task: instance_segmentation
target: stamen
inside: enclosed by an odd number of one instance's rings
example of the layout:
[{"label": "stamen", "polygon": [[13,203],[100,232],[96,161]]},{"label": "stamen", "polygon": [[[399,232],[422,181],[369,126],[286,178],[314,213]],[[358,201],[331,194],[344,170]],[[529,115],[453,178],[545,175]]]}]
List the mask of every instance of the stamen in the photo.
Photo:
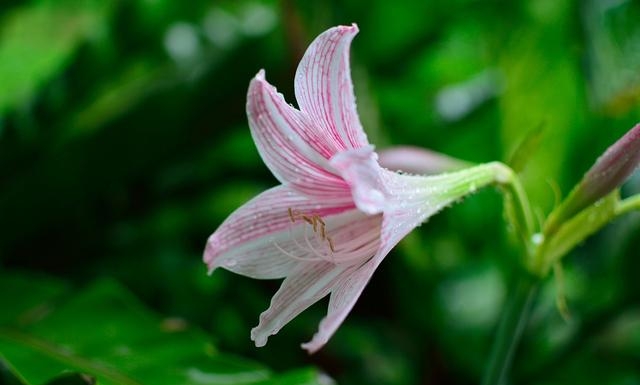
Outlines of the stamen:
[{"label": "stamen", "polygon": [[303,220],[309,224],[312,225],[314,224],[314,221],[309,217],[303,214],[302,217]]},{"label": "stamen", "polygon": [[304,235],[305,241],[310,251],[316,256],[323,260],[330,261],[328,262],[333,262],[333,260],[332,256],[326,255],[322,253],[315,249],[311,243],[308,236],[307,235],[307,228],[305,228]]},{"label": "stamen", "polygon": [[[332,239],[330,237],[326,237],[326,239],[329,245],[331,251],[334,252],[335,252],[335,250]],[[323,229],[324,231],[324,226]]]},{"label": "stamen", "polygon": [[[308,228],[304,224],[303,245],[299,242],[296,236],[293,236],[291,227],[289,227],[290,236],[293,243],[298,250],[302,250],[305,254],[310,252],[311,256],[307,258],[298,256],[284,250],[281,246],[274,242],[275,247],[286,255],[297,260],[311,261],[316,260],[323,260],[331,262],[336,262],[332,254],[336,251],[333,241],[327,234],[326,225],[325,221],[317,214],[306,215],[292,208],[287,208],[288,216],[293,224],[296,220],[301,219],[312,227],[313,233],[317,236],[315,243],[311,238],[308,233]],[[318,245],[321,241],[326,241],[328,247],[325,246],[325,250],[321,251],[317,249]],[[313,243],[317,244],[315,247]]]},{"label": "stamen", "polygon": [[275,242],[273,242],[273,245],[281,252],[287,256],[293,259],[301,261],[312,261],[315,259],[310,258],[306,258],[294,255],[290,253],[285,250]]}]

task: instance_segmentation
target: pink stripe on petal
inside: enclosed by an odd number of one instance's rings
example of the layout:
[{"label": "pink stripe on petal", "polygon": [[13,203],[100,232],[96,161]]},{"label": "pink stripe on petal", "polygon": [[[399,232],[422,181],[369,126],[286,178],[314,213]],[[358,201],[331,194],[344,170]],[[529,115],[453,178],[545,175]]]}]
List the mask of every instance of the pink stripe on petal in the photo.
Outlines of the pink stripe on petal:
[{"label": "pink stripe on petal", "polygon": [[295,94],[301,111],[306,112],[317,125],[315,133],[317,141],[325,141],[334,154],[341,150],[363,147],[369,144],[358,117],[350,72],[349,53],[351,42],[359,30],[355,24],[351,26],[340,26],[329,29],[317,37],[308,48],[299,65],[295,77]]},{"label": "pink stripe on petal", "polygon": [[261,71],[250,83],[248,94],[247,111],[251,132],[259,152],[265,162],[276,178],[284,184],[289,184],[308,194],[318,196],[341,194],[347,188],[345,183],[337,176],[330,172],[330,167],[327,159],[312,147],[305,134],[310,130],[311,124],[306,116],[286,103],[281,95],[264,78],[264,73]]},{"label": "pink stripe on petal", "polygon": [[337,266],[327,262],[300,263],[283,282],[280,288],[271,301],[270,307],[260,315],[259,325],[251,330],[251,338],[258,347],[265,345],[269,336],[276,334],[287,323],[314,303],[326,296],[334,285],[336,280],[347,267]]},{"label": "pink stripe on petal", "polygon": [[292,208],[308,215],[315,214],[326,217],[353,210],[354,206],[349,197],[343,198],[328,199],[321,201],[313,200],[286,186],[278,186],[264,192],[242,206],[229,216],[209,238],[203,258],[210,271],[220,267],[251,277],[265,279],[284,277],[297,262],[283,253],[275,246],[286,247],[292,236],[291,231],[292,224],[288,209]]},{"label": "pink stripe on petal", "polygon": [[310,353],[314,353],[327,343],[329,339],[335,332],[342,323],[353,307],[370,279],[382,258],[371,260],[359,267],[355,267],[344,273],[332,291],[331,294],[327,316],[321,321],[318,332],[314,335],[311,341],[301,345],[305,349]]}]

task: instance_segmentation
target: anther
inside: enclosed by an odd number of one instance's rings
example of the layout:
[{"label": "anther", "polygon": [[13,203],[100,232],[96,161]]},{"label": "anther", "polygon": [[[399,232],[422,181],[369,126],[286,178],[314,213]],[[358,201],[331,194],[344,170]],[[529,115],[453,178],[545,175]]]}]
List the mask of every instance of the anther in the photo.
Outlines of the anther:
[{"label": "anther", "polygon": [[[290,219],[293,224],[296,220],[300,219],[311,225],[314,233],[318,235],[321,240],[327,242],[332,253],[336,251],[332,240],[327,234],[326,228],[326,224],[322,218],[317,214],[308,215],[304,214],[297,210],[288,207],[288,214]],[[309,241],[306,237],[306,227],[305,229],[305,237],[308,247],[313,248],[309,243]],[[299,243],[297,246],[300,247]]]},{"label": "anther", "polygon": [[[308,224],[313,225],[314,225],[315,221],[314,221],[309,217],[303,214],[302,217],[302,219],[308,223]],[[315,233],[315,229],[314,227],[314,231]]]},{"label": "anther", "polygon": [[332,239],[331,238],[327,236],[326,239],[329,245],[331,251],[334,252],[335,252],[335,250]]}]

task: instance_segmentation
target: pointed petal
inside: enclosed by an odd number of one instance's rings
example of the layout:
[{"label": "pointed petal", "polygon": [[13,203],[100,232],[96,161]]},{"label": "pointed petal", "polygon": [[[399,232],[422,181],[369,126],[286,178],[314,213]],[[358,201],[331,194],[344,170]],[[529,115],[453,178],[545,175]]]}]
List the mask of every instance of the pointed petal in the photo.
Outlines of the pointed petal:
[{"label": "pointed petal", "polygon": [[353,204],[349,199],[328,199],[321,201],[313,200],[286,186],[278,186],[262,193],[232,213],[209,238],[204,255],[204,260],[211,271],[218,267],[222,267],[233,272],[258,279],[284,278],[298,263],[299,259],[288,256],[282,252],[282,248],[289,249],[291,244],[302,232],[300,220],[295,224],[290,221],[289,210],[291,208],[304,213],[315,214],[326,217],[353,210]]},{"label": "pointed petal", "polygon": [[317,134],[319,138],[325,138],[328,148],[332,148],[334,153],[341,149],[351,149],[366,146],[368,142],[357,113],[350,72],[349,53],[351,41],[358,31],[357,25],[350,26],[340,26],[329,29],[317,37],[307,49],[298,67],[295,77],[295,93],[300,109],[308,115],[321,131]]},{"label": "pointed petal", "polygon": [[324,262],[306,263],[300,264],[293,269],[290,274],[283,282],[280,288],[271,301],[270,307],[260,315],[259,325],[251,330],[251,338],[258,347],[264,346],[269,336],[276,334],[287,323],[304,310],[328,294],[335,284],[336,280],[346,268],[338,265],[322,261]]},{"label": "pointed petal", "polygon": [[306,349],[310,353],[314,353],[327,343],[328,339],[332,336],[351,310],[367,284],[383,257],[372,259],[360,266],[356,266],[343,274],[340,280],[332,291],[329,304],[328,314],[321,322],[318,331],[309,342],[302,344],[302,348]]},{"label": "pointed petal", "polygon": [[377,164],[377,156],[373,150],[372,146],[368,145],[361,148],[343,151],[335,155],[331,160],[331,164],[351,188],[351,193],[356,206],[365,213],[373,215],[384,211],[386,206],[385,187],[381,178],[381,174],[384,170]]},{"label": "pointed petal", "polygon": [[319,152],[313,145],[313,140],[309,139],[307,134],[312,130],[313,125],[306,116],[286,103],[282,95],[264,79],[264,72],[260,71],[250,83],[247,99],[247,113],[252,135],[259,152],[265,163],[277,179],[284,184],[289,184],[301,191],[314,196],[334,195],[344,193],[346,186],[342,180],[331,172],[327,157]]}]

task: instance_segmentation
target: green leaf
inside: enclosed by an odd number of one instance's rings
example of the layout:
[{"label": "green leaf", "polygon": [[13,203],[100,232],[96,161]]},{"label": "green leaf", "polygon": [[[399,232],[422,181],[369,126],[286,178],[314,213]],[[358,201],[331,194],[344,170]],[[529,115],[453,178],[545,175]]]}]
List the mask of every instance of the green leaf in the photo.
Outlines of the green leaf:
[{"label": "green leaf", "polygon": [[6,275],[0,275],[0,303],[2,307],[2,312],[0,312],[0,325],[5,325],[12,322],[18,325],[30,322],[34,319],[47,313],[49,309],[50,304],[53,300],[69,290],[68,285],[62,281],[47,277],[32,275],[28,276],[20,274]]},{"label": "green leaf", "polygon": [[[521,173],[525,189],[535,205],[547,212],[553,205],[553,195],[544,180],[561,181],[566,171],[564,165],[573,146],[570,135],[581,130],[585,122],[585,101],[582,91],[583,86],[580,82],[579,62],[573,52],[569,49],[571,38],[568,28],[562,28],[574,17],[568,1],[548,2],[549,8],[544,10],[540,9],[532,16],[535,21],[524,25],[511,33],[511,41],[506,45],[500,60],[500,68],[504,75],[506,87],[500,99],[501,127],[501,140],[504,146],[504,155],[508,156],[524,145],[529,146],[528,140],[534,139],[534,144],[545,150],[528,153],[527,166]],[[536,138],[526,131],[533,127],[543,124],[549,134]],[[549,18],[557,22],[550,23]]]},{"label": "green leaf", "polygon": [[[316,371],[309,370],[279,378],[273,376],[269,370],[259,364],[217,353],[205,333],[189,326],[184,320],[176,318],[161,319],[143,307],[129,292],[112,280],[98,281],[71,298],[60,299],[60,284],[28,277],[1,276],[2,304],[15,311],[4,313],[0,327],[0,359],[13,375],[27,385],[44,384],[55,379],[54,383],[68,383],[58,377],[69,375],[76,383],[79,379],[95,377],[99,384],[135,385],[140,384],[230,384],[311,383],[321,381]],[[16,296],[17,292],[30,293],[26,297]],[[79,372],[80,377],[70,375]]]},{"label": "green leaf", "polygon": [[522,140],[515,148],[508,160],[507,163],[516,173],[523,171],[533,155],[539,150],[541,142],[545,133],[544,124],[539,124],[534,128],[528,132],[527,132]]},{"label": "green leaf", "polygon": [[85,374],[75,373],[68,373],[54,379],[45,385],[96,385],[96,380],[95,378]]}]

